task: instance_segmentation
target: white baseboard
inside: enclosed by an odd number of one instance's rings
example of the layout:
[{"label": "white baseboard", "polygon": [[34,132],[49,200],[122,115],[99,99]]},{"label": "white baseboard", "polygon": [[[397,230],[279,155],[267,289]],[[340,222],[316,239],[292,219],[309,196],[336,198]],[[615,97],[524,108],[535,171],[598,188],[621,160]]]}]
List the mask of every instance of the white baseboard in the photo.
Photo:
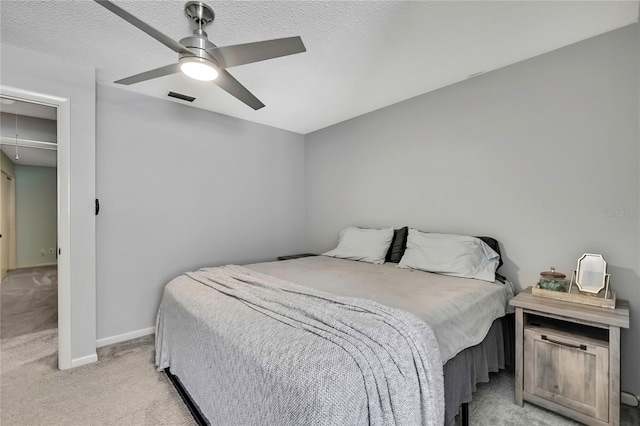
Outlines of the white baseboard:
[{"label": "white baseboard", "polygon": [[57,266],[58,262],[52,262],[50,263],[35,264],[29,265],[25,265],[17,266],[13,268],[9,268],[10,271],[13,270],[27,269],[31,268],[42,267],[53,266]]},{"label": "white baseboard", "polygon": [[96,347],[98,348],[109,345],[141,337],[156,333],[155,332],[155,326],[122,334],[99,339],[96,342]]},{"label": "white baseboard", "polygon": [[621,394],[621,403],[627,405],[634,407],[636,407],[640,406],[640,397],[637,396],[631,393],[626,392],[622,391]]},{"label": "white baseboard", "polygon": [[94,354],[88,355],[83,357],[77,358],[71,360],[71,368],[73,368],[92,363],[97,361],[98,359],[97,355],[95,352]]}]

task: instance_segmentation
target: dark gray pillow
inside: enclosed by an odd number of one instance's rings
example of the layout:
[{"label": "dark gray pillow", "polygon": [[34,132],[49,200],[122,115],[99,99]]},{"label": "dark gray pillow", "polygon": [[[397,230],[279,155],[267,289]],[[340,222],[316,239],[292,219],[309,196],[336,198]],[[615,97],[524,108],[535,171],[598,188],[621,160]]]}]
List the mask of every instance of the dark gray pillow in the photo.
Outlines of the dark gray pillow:
[{"label": "dark gray pillow", "polygon": [[399,263],[403,255],[406,248],[408,233],[408,227],[404,227],[399,229],[395,229],[393,238],[390,246],[386,256],[386,262]]}]

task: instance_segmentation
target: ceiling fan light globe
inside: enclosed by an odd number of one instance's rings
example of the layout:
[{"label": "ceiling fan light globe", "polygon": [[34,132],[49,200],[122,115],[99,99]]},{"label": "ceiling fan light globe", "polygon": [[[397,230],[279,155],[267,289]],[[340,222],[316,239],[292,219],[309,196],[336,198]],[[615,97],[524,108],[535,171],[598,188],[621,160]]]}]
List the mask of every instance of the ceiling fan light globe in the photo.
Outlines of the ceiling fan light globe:
[{"label": "ceiling fan light globe", "polygon": [[202,81],[214,81],[218,76],[218,71],[213,64],[206,60],[194,57],[190,57],[188,58],[184,58],[180,60],[180,70],[186,75],[191,78]]}]

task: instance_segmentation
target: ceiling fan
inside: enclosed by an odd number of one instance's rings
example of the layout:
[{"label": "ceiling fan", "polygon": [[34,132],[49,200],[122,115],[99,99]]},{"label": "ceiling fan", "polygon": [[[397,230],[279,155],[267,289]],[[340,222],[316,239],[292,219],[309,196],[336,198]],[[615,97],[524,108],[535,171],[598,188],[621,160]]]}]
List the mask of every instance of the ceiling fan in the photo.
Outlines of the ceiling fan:
[{"label": "ceiling fan", "polygon": [[202,1],[188,1],[185,5],[185,14],[198,25],[192,36],[184,38],[177,42],[157,30],[108,0],[93,0],[179,54],[178,62],[115,81],[115,83],[129,85],[180,72],[194,79],[205,81],[211,81],[227,92],[255,110],[266,106],[231,75],[226,69],[232,67],[303,52],[307,51],[299,36],[230,46],[218,47],[209,41],[206,33],[202,28],[213,21],[215,17],[213,9]]}]

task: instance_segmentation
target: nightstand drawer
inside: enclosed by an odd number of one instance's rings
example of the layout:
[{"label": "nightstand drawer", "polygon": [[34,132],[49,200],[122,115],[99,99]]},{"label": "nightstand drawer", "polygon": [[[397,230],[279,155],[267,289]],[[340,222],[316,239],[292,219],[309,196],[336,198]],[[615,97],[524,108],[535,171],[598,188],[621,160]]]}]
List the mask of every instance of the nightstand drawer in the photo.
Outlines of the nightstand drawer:
[{"label": "nightstand drawer", "polygon": [[524,330],[524,392],[534,395],[603,421],[609,422],[609,346],[607,341],[560,331],[553,328],[527,326]]}]

